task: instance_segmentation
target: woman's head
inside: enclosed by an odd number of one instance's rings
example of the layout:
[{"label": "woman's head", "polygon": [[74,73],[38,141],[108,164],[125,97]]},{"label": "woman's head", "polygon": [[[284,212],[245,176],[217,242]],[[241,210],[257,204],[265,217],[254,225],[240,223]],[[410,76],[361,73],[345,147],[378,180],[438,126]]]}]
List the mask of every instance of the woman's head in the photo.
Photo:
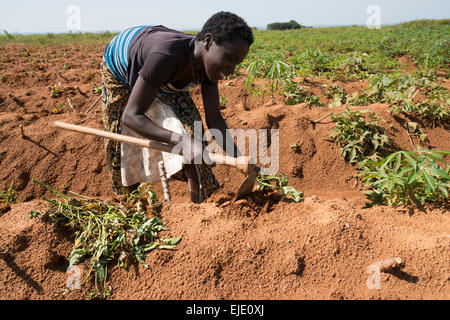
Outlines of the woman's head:
[{"label": "woman's head", "polygon": [[224,78],[223,77],[233,73],[235,68],[245,57],[248,53],[250,45],[254,42],[253,34],[251,29],[241,17],[229,12],[218,12],[209,18],[202,28],[201,32],[196,35],[196,40],[203,42],[204,50],[202,54],[206,73],[210,80],[216,82]]}]

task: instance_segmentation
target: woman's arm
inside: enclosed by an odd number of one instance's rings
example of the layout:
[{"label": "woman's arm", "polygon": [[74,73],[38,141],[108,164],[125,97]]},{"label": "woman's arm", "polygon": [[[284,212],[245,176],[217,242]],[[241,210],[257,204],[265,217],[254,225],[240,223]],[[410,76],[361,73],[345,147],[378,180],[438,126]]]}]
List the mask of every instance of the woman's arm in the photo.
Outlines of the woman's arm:
[{"label": "woman's arm", "polygon": [[[217,84],[202,84],[201,89],[204,106],[205,114],[205,121],[209,129],[218,129],[222,134],[222,140],[215,140],[221,148],[226,151],[227,154],[233,157],[238,157],[242,156],[235,143],[228,131],[228,127],[225,121],[220,112],[219,101],[219,93]],[[231,150],[227,150],[227,146],[231,146]]]},{"label": "woman's arm", "polygon": [[145,115],[148,109],[152,104],[156,96],[158,89],[147,82],[139,76],[134,86],[122,116],[122,123],[144,137],[149,139],[166,143],[173,145],[177,144],[182,139],[182,135],[179,134],[161,127]]}]

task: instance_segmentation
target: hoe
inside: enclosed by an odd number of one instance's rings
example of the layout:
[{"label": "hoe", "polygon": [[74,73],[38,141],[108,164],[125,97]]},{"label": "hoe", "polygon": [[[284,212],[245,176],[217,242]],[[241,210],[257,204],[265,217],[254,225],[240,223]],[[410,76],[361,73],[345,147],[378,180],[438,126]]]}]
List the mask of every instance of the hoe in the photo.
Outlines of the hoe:
[{"label": "hoe", "polygon": [[[236,158],[209,151],[209,158],[214,162],[218,164],[223,164],[235,167],[241,172],[247,176],[243,182],[240,185],[233,201],[235,201],[247,195],[252,192],[258,175],[260,171],[259,167],[251,163],[251,158],[247,157]],[[78,125],[71,124],[59,121],[55,121],[54,123],[56,127],[68,130],[102,137],[123,142],[137,145],[169,153],[181,154],[173,152],[172,146],[164,143],[141,138],[133,137],[92,128]]]}]

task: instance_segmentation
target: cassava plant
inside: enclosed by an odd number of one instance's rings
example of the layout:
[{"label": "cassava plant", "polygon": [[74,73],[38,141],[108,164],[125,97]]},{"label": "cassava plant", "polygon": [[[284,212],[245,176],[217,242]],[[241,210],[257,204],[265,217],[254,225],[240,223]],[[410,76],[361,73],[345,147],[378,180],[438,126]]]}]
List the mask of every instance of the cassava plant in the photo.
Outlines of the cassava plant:
[{"label": "cassava plant", "polygon": [[376,159],[380,156],[384,155],[392,146],[392,142],[387,135],[382,127],[378,126],[378,116],[369,110],[355,111],[353,112],[348,109],[342,113],[331,115],[332,120],[337,124],[332,134],[332,138],[341,148],[341,155],[352,164],[367,158]]},{"label": "cassava plant", "polygon": [[423,149],[410,152],[406,151],[399,151],[377,161],[366,160],[359,163],[362,180],[371,190],[366,192],[369,199],[376,203],[377,202],[385,203],[389,205],[404,205],[413,203],[440,202],[448,201],[448,196],[450,185],[450,169],[448,161],[444,157],[450,155],[450,151],[428,150]]},{"label": "cassava plant", "polygon": [[293,105],[302,103],[306,103],[310,106],[324,106],[324,105],[317,96],[306,90],[309,88],[306,86],[302,86],[297,83],[293,81],[286,81],[286,82],[283,88],[283,93],[286,98],[286,105]]}]

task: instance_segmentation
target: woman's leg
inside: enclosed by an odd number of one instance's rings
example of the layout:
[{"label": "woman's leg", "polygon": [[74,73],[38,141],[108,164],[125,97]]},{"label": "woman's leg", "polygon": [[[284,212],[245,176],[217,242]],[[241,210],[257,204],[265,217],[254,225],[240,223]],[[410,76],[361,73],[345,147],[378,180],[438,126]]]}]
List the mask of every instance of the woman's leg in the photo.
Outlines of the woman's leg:
[{"label": "woman's leg", "polygon": [[[101,64],[102,86],[102,118],[104,130],[115,133],[121,133],[120,118],[123,110],[129,98],[129,90],[118,81],[107,67],[104,57]],[[120,149],[121,143],[117,141],[109,139],[104,139],[104,145],[106,156],[106,158],[110,172],[111,182],[113,190],[118,194],[127,193],[122,184],[121,175],[121,162]]]},{"label": "woman's leg", "polygon": [[[213,173],[211,166],[204,164],[199,164],[197,165],[191,164],[184,166],[186,176],[188,177],[191,198],[193,202],[202,202],[218,189],[219,185]],[[194,124],[197,120],[201,126],[202,120],[200,114],[193,101],[189,92],[183,92],[178,94],[158,95],[159,99],[164,103],[170,106],[173,111],[183,125],[187,132],[194,136]],[[206,142],[203,142],[203,146],[206,147]]]}]

